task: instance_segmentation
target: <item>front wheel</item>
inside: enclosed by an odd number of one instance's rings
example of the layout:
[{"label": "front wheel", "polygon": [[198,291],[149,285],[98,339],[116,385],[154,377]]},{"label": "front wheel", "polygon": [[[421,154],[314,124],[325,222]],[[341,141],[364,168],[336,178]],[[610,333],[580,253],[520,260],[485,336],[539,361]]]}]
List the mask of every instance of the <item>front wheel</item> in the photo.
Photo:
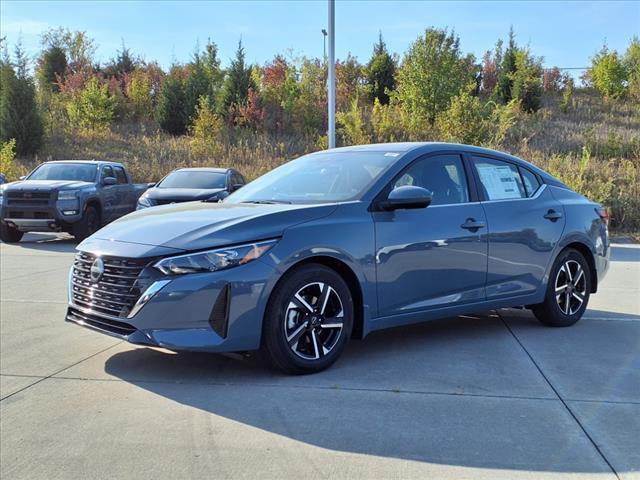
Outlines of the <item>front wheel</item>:
[{"label": "front wheel", "polygon": [[4,222],[0,221],[0,239],[4,242],[8,243],[12,243],[19,242],[22,238],[25,233],[20,231],[15,228],[8,225]]},{"label": "front wheel", "polygon": [[286,373],[293,374],[302,374],[318,372],[331,366],[341,355],[351,335],[354,313],[353,300],[348,286],[341,276],[331,269],[319,264],[307,264],[286,275],[276,287],[267,307],[264,323],[263,350],[274,366]]},{"label": "front wheel", "polygon": [[100,228],[100,215],[96,208],[92,206],[88,206],[85,211],[80,221],[72,225],[72,232],[77,241],[81,241],[90,236]]},{"label": "front wheel", "polygon": [[533,312],[540,322],[548,326],[563,327],[575,324],[582,316],[587,307],[591,289],[590,269],[584,256],[576,250],[567,249],[558,256],[551,271],[544,302],[532,307]]}]

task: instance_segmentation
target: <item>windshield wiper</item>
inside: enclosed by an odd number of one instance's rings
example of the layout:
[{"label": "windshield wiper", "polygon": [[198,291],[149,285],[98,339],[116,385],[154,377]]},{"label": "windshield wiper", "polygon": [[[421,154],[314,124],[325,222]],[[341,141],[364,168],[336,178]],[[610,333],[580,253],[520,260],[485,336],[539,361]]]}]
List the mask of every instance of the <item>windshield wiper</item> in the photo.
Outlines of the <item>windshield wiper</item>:
[{"label": "windshield wiper", "polygon": [[289,201],[277,200],[251,200],[247,201],[240,202],[240,203],[261,204],[289,204],[293,203]]}]

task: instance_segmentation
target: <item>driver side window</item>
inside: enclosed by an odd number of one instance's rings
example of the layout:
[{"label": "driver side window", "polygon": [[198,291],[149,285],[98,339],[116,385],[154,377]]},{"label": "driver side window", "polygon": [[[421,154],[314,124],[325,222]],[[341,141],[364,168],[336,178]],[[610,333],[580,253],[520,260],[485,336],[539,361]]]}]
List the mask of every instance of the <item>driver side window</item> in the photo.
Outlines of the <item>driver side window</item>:
[{"label": "driver side window", "polygon": [[421,159],[412,164],[409,168],[395,183],[393,188],[410,185],[424,188],[432,192],[433,198],[431,205],[439,205],[465,203],[469,201],[469,196],[466,178],[461,157],[457,155],[438,155]]},{"label": "driver side window", "polygon": [[113,170],[111,166],[106,166],[104,167],[103,167],[101,175],[101,181],[104,181],[105,178],[110,177],[114,177],[114,175]]}]

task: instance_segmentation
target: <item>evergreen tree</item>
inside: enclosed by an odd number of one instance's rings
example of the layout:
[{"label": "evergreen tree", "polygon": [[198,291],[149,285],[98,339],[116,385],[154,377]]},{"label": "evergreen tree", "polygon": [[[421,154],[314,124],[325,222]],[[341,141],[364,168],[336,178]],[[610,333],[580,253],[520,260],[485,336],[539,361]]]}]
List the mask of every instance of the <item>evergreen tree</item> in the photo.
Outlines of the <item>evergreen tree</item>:
[{"label": "evergreen tree", "polygon": [[185,94],[183,82],[176,72],[172,71],[166,78],[162,86],[156,110],[156,118],[162,130],[173,135],[181,135],[187,132],[187,118],[185,110]]},{"label": "evergreen tree", "polygon": [[374,44],[373,54],[366,68],[367,83],[370,89],[370,99],[373,104],[377,98],[381,105],[388,104],[390,98],[388,92],[392,91],[395,87],[395,79],[396,65],[394,60],[387,50],[386,46],[383,40],[382,34],[380,31],[378,43]]},{"label": "evergreen tree", "polygon": [[220,88],[222,76],[220,68],[220,61],[217,55],[217,45],[209,40],[202,54],[197,48],[190,65],[188,65],[189,75],[186,80],[185,87],[185,112],[189,124],[192,124],[197,114],[197,110],[201,97],[206,97],[210,103],[210,107],[214,107],[213,102]]},{"label": "evergreen tree", "polygon": [[0,63],[0,142],[3,143],[15,138],[17,155],[28,155],[36,152],[42,144],[43,130],[42,120],[36,102],[36,93],[33,79],[29,76],[26,56],[19,43],[15,52],[15,62],[13,66],[5,57]]},{"label": "evergreen tree", "polygon": [[517,51],[517,46],[515,40],[515,35],[512,26],[509,32],[509,39],[507,48],[503,54],[502,65],[499,72],[498,81],[497,85],[494,91],[494,95],[495,99],[503,103],[507,103],[513,98],[513,77],[516,71]]},{"label": "evergreen tree", "polygon": [[67,66],[67,60],[65,52],[63,48],[59,46],[51,46],[43,51],[38,63],[37,75],[38,85],[42,91],[50,91],[59,92],[58,79],[63,79]]},{"label": "evergreen tree", "polygon": [[246,106],[250,89],[257,89],[251,75],[252,67],[245,65],[245,56],[244,49],[240,40],[236,53],[236,57],[232,60],[225,79],[219,105],[220,113],[232,121],[235,122],[240,107]]}]

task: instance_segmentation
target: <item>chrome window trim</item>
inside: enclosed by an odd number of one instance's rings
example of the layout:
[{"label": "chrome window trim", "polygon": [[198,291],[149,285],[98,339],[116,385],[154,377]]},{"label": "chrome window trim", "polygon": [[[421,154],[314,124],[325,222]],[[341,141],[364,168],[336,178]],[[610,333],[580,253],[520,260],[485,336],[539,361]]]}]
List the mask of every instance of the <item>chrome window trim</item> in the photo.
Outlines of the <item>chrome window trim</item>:
[{"label": "chrome window trim", "polygon": [[485,200],[479,202],[485,204],[488,203],[505,202],[522,201],[533,200],[538,198],[547,187],[547,184],[542,184],[540,188],[536,192],[533,196],[529,197],[515,198],[500,199],[492,200]]}]

